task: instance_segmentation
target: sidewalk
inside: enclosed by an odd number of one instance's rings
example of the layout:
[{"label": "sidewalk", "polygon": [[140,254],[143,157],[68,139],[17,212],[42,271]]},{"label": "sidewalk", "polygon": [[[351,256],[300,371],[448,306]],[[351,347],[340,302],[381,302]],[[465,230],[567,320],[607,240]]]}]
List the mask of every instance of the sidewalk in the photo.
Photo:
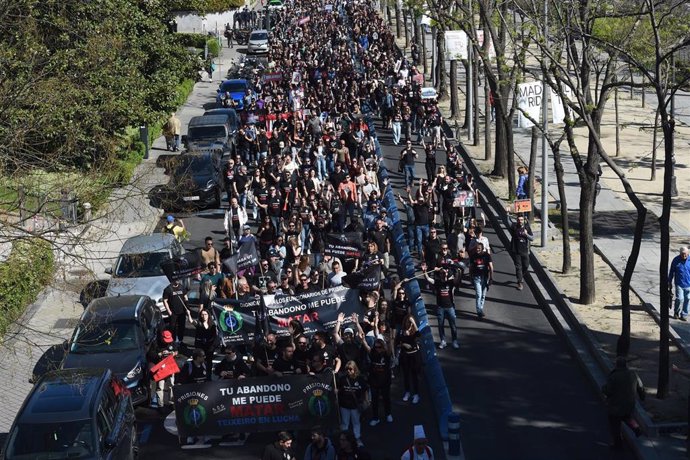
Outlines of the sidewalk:
[{"label": "sidewalk", "polygon": [[[79,226],[68,230],[71,235],[79,235],[56,243],[67,256],[58,258],[56,277],[52,284],[44,290],[19,321],[14,330],[8,333],[0,349],[0,384],[4,389],[0,396],[0,434],[8,432],[15,417],[31,387],[29,380],[39,360],[53,366],[59,365],[61,354],[55,352],[71,334],[83,310],[80,300],[80,295],[85,286],[92,281],[106,279],[105,269],[112,265],[125,240],[133,236],[152,232],[161,219],[162,210],[149,206],[148,191],[156,185],[167,183],[168,179],[154,163],[161,152],[166,153],[164,137],[154,140],[149,159],[143,161],[136,169],[131,183],[127,186],[113,191],[107,206],[87,228]],[[177,111],[185,133],[189,119],[204,113],[203,104],[215,103],[214,92],[209,90],[220,82],[236,52],[223,47],[219,59],[220,65],[214,75],[213,83],[203,82],[197,83],[186,103]]]},{"label": "sidewalk", "polygon": [[[653,311],[652,317],[659,318],[659,244],[660,240],[658,218],[661,212],[663,169],[663,140],[660,134],[657,139],[657,179],[650,182],[652,130],[644,126],[653,123],[654,111],[650,107],[654,101],[652,93],[646,93],[646,108],[641,108],[641,94],[637,92],[631,101],[629,92],[619,91],[619,121],[621,141],[621,156],[615,160],[624,169],[636,192],[648,210],[642,247],[632,282],[632,288],[645,306]],[[632,246],[632,235],[636,216],[634,208],[623,191],[620,181],[610,169],[602,164],[604,174],[601,181],[602,189],[597,201],[594,222],[595,248],[621,278]],[[688,109],[689,93],[679,93],[677,97],[676,166],[679,196],[674,198],[671,216],[671,259],[676,255],[680,246],[688,244],[689,234],[690,202],[687,198],[690,190],[690,178],[681,176],[680,171],[688,165],[682,151],[690,139]],[[663,436],[640,439],[640,457],[645,458],[686,458],[686,447],[684,435],[673,431],[685,426],[684,404],[680,403],[682,418],[674,423],[651,425],[652,430],[658,430]],[[566,196],[572,231],[577,232],[579,201],[579,182],[567,145],[562,144],[561,155],[565,171]],[[531,138],[530,130],[514,128],[515,165],[528,164]],[[481,137],[479,146],[465,145],[480,170],[487,174],[493,162],[484,162],[483,125],[483,88],[479,87]],[[602,141],[610,156],[615,156],[615,124],[612,97],[609,111],[605,115],[602,126]],[[690,325],[671,319],[671,329],[686,357],[690,356]],[[559,202],[555,173],[550,159],[549,172],[549,207],[554,208]],[[547,251],[559,252],[561,248],[559,232],[550,225]],[[600,315],[617,315],[617,328],[595,337],[601,341],[604,334],[614,338],[619,333],[620,319],[617,306],[612,305],[609,312],[601,311]],[[648,337],[633,337],[634,341],[644,342],[644,346],[649,349],[658,348],[658,326],[655,335]],[[685,398],[687,394],[687,382],[672,376],[672,386]],[[458,82],[461,109],[464,105],[465,73],[459,70]],[[577,135],[578,147],[586,153],[586,135]],[[597,287],[599,292],[618,288],[598,282]],[[497,195],[506,201],[508,192],[501,184]],[[535,188],[538,195],[541,185],[541,171],[539,166]],[[649,390],[649,399],[654,399],[655,387]],[[577,241],[570,240],[572,249],[577,250]],[[557,132],[561,127],[551,125],[551,132]],[[441,103],[446,114],[449,102]],[[656,380],[645,382],[648,386],[655,386]],[[536,164],[541,165],[541,147]],[[602,342],[597,348],[609,348]],[[404,38],[397,41],[402,48]],[[538,207],[541,201],[535,197],[535,201]],[[465,130],[461,141],[466,142]],[[537,244],[539,231],[535,229]],[[665,404],[656,400],[652,404]]]}]

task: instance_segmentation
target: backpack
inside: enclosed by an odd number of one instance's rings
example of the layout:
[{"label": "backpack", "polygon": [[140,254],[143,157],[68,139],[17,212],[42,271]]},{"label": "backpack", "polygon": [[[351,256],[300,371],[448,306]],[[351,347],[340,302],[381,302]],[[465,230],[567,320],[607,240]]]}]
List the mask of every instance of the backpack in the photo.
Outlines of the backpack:
[{"label": "backpack", "polygon": [[[409,455],[409,459],[412,460],[414,459],[414,446],[410,446],[407,452]],[[430,447],[427,445],[424,446],[426,453],[426,454],[429,459],[433,459],[432,454]]]},{"label": "backpack", "polygon": [[[414,459],[414,446],[410,446],[407,452],[409,455],[409,459],[412,460]],[[426,453],[426,454],[429,459],[433,459],[432,454],[430,447],[427,445],[424,446]]]}]

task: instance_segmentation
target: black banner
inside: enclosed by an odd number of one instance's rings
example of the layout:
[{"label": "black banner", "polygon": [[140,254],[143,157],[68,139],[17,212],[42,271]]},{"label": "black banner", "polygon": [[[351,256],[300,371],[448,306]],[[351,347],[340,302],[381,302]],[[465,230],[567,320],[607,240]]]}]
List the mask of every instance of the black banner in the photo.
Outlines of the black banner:
[{"label": "black banner", "polygon": [[271,331],[281,336],[290,335],[287,327],[290,320],[295,319],[303,323],[305,335],[310,335],[317,331],[332,331],[337,321],[338,314],[342,312],[348,319],[352,313],[357,313],[360,317],[363,313],[363,307],[359,299],[359,290],[341,286],[293,296],[287,295],[264,296],[266,305],[266,313]]},{"label": "black banner", "polygon": [[216,316],[221,334],[221,340],[223,344],[237,343],[254,343],[257,329],[257,317],[261,318],[258,325],[262,325],[263,314],[268,317],[269,329],[279,335],[284,336],[289,335],[288,324],[293,319],[300,321],[304,327],[306,335],[311,335],[317,331],[325,331],[329,332],[334,328],[339,313],[343,312],[348,319],[352,313],[363,314],[363,307],[359,299],[359,290],[341,286],[293,296],[280,294],[276,295],[266,295],[233,307],[214,304],[214,312]]},{"label": "black banner", "polygon": [[342,258],[359,258],[363,255],[362,234],[357,232],[345,232],[347,233],[340,234],[332,233],[326,234],[325,242],[324,255]]},{"label": "black banner", "polygon": [[242,270],[257,266],[259,263],[259,255],[254,242],[247,242],[239,246],[239,251],[222,262],[225,267],[234,274],[236,274]]},{"label": "black banner", "polygon": [[179,257],[161,263],[161,268],[167,278],[171,281],[184,279],[202,272],[203,270],[202,263],[197,251],[192,251],[186,253]]},{"label": "black banner", "polygon": [[241,432],[256,432],[290,430],[307,430],[314,426],[333,427],[337,424],[337,409],[332,372],[327,372],[321,375],[297,375],[278,377],[260,377],[237,380],[222,380],[195,384],[177,385],[173,389],[177,427],[180,437],[196,436],[219,435]]},{"label": "black banner", "polygon": [[358,285],[359,288],[365,291],[373,291],[378,290],[380,286],[382,266],[379,264],[373,264],[362,269],[362,278]]},{"label": "black banner", "polygon": [[254,343],[257,330],[257,316],[261,314],[260,309],[261,302],[258,298],[248,302],[242,302],[241,306],[237,305],[232,306],[213,303],[214,312],[220,332],[221,342],[223,345],[243,343],[250,344]]}]

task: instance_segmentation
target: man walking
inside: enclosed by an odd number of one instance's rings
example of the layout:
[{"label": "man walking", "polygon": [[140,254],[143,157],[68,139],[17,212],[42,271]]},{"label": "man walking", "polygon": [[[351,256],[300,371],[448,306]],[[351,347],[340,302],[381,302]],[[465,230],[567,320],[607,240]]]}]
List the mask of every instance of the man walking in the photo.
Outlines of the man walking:
[{"label": "man walking", "polygon": [[530,245],[534,238],[531,230],[524,216],[518,216],[516,222],[513,222],[511,216],[511,234],[512,238],[511,245],[516,269],[517,289],[522,291],[523,285],[522,283],[524,274],[528,271],[529,265]]},{"label": "man walking", "polygon": [[689,313],[690,293],[690,263],[688,260],[688,247],[681,247],[679,255],[672,260],[671,266],[668,277],[668,287],[670,292],[675,280],[675,292],[674,315],[674,319],[679,319],[682,321],[687,321],[687,317]]},{"label": "man walking", "polygon": [[485,316],[484,311],[484,305],[487,292],[493,277],[493,265],[491,255],[484,248],[483,243],[477,243],[470,257],[470,274],[472,278],[472,282],[475,289],[476,303],[476,310],[479,320]]},{"label": "man walking", "polygon": [[412,143],[408,140],[406,143],[406,147],[401,151],[400,156],[400,160],[403,166],[406,187],[411,187],[415,180],[415,160],[417,159],[418,155],[414,148],[412,147]]},{"label": "man walking", "polygon": [[439,348],[444,349],[447,345],[445,338],[444,321],[448,318],[451,332],[452,344],[453,348],[458,349],[459,345],[457,338],[456,317],[454,301],[454,279],[447,268],[443,267],[438,267],[433,270],[435,272],[439,271],[439,274],[433,278],[428,275],[426,263],[422,263],[421,267],[427,282],[434,286],[436,293],[436,300],[438,311],[438,323],[440,342]]},{"label": "man walking", "polygon": [[602,391],[606,397],[609,426],[612,438],[612,448],[617,449],[622,448],[621,422],[629,425],[638,437],[642,433],[640,428],[632,417],[635,406],[637,394],[642,401],[645,397],[645,390],[643,385],[637,374],[632,370],[628,369],[627,365],[626,358],[620,356],[616,358],[616,366],[609,375],[606,383],[602,386]]}]

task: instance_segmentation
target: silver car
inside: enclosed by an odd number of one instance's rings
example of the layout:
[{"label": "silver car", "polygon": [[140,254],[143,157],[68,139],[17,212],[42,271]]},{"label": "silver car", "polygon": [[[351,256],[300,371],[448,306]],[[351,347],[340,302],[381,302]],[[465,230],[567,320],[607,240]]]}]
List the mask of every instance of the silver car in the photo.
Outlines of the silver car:
[{"label": "silver car", "polygon": [[248,40],[248,53],[252,53],[256,54],[261,53],[268,53],[269,42],[268,31],[264,29],[259,29],[251,32],[250,36]]},{"label": "silver car", "polygon": [[131,295],[145,295],[155,300],[159,308],[164,311],[162,300],[164,289],[171,283],[165,275],[161,267],[162,263],[173,258],[179,257],[186,252],[173,235],[165,233],[155,233],[150,235],[141,235],[130,238],[125,242],[115,263],[114,267],[105,271],[112,275],[104,296]]}]

